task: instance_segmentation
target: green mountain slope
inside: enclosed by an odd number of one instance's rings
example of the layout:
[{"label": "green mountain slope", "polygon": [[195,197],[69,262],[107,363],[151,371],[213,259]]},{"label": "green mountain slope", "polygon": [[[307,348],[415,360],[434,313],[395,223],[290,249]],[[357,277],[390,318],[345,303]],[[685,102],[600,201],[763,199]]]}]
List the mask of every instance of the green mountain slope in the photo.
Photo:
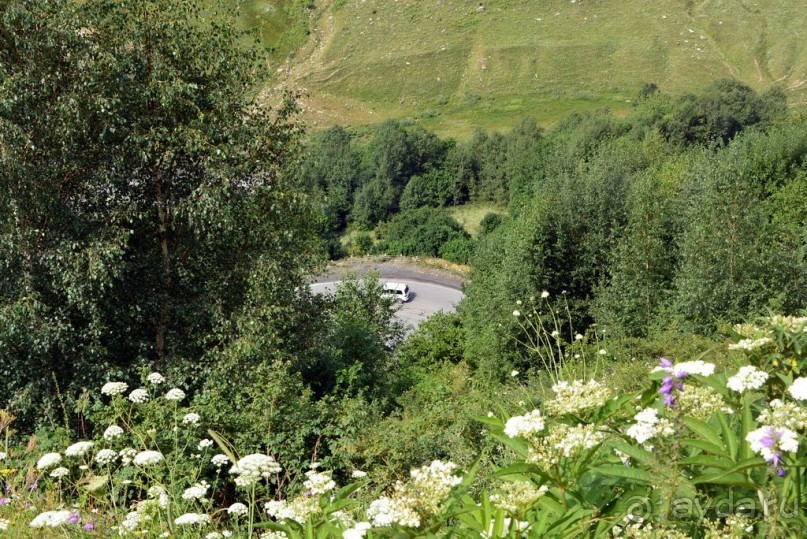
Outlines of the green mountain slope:
[{"label": "green mountain slope", "polygon": [[389,117],[412,118],[440,132],[465,136],[476,127],[504,127],[527,113],[548,124],[574,109],[608,106],[615,110],[626,109],[644,83],[655,82],[664,92],[677,93],[696,90],[719,78],[736,78],[761,91],[778,84],[784,88],[793,107],[807,103],[807,43],[801,30],[807,26],[807,11],[803,0],[752,1],[748,0],[667,0],[652,2],[645,0],[341,0],[310,3],[309,39],[277,74],[271,85],[306,89],[307,118],[312,125],[373,123]]}]

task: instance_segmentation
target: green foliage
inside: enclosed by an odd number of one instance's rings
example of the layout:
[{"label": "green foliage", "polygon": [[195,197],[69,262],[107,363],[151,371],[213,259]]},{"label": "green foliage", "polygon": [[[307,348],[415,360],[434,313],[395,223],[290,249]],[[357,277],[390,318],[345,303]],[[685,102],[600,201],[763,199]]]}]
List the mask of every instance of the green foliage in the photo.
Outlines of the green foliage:
[{"label": "green foliage", "polygon": [[480,224],[480,235],[486,235],[490,233],[496,229],[502,222],[504,218],[500,213],[490,212],[484,216]]},{"label": "green foliage", "polygon": [[370,180],[362,186],[356,194],[351,214],[351,221],[365,229],[371,229],[380,222],[388,219],[397,206],[397,197],[395,188],[389,179],[376,177]]},{"label": "green foliage", "polygon": [[469,264],[473,256],[476,243],[471,237],[456,237],[449,240],[440,247],[439,254],[442,259],[459,264]]},{"label": "green foliage", "polygon": [[[254,105],[260,60],[223,14],[214,24],[195,2],[35,2],[5,3],[0,24],[0,181],[2,185],[2,278],[0,306],[4,406],[15,396],[12,407],[30,422],[51,402],[58,386],[69,405],[83,387],[97,386],[107,371],[129,380],[138,364],[151,363],[192,375],[205,367],[185,365],[186,360],[212,361],[212,351],[237,341],[260,310],[292,310],[296,288],[319,257],[310,211],[303,197],[298,196],[279,172],[295,146],[298,129],[292,118],[296,107],[289,100],[276,111]],[[282,331],[272,323],[262,325],[267,334]]]},{"label": "green foliage", "polygon": [[[425,207],[419,209],[401,212],[390,221],[381,240],[380,248],[388,253],[412,256],[440,256],[442,248],[451,240],[469,240],[470,236],[462,228],[448,213],[443,210]],[[463,247],[459,245],[456,253],[461,256]]]},{"label": "green foliage", "polygon": [[462,187],[448,169],[443,168],[434,170],[420,176],[413,176],[409,181],[403,191],[400,202],[400,209],[404,211],[426,206],[435,207],[441,207],[459,204],[463,201]]}]

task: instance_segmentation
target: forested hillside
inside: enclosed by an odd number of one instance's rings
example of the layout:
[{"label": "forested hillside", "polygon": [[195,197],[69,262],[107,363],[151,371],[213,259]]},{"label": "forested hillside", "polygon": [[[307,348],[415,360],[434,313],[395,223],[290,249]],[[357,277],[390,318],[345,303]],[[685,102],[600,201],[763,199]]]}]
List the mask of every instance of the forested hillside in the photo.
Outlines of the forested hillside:
[{"label": "forested hillside", "polygon": [[[621,110],[577,110],[544,127],[527,106],[512,129],[489,130],[484,111],[473,133],[456,139],[395,117],[363,127],[337,125],[306,132],[294,94],[270,108],[263,93],[273,56],[296,47],[292,39],[266,52],[226,3],[152,0],[0,0],[0,452],[0,532],[15,537],[339,538],[502,537],[693,538],[800,537],[807,526],[807,122],[795,102],[799,88],[701,76],[687,86],[641,84]],[[330,296],[314,295],[307,283],[334,257],[384,254],[440,257],[470,267],[470,282],[457,312],[435,314],[410,333],[395,316],[395,305],[376,275],[345,279]],[[404,14],[423,31],[447,13],[463,13],[461,28],[507,34],[493,25],[509,10],[526,16],[536,3],[281,2],[272,39],[301,14],[326,16]],[[675,18],[743,7],[758,25],[781,17],[779,31],[800,18],[787,7],[710,2],[680,5]],[[539,3],[581,27],[597,14],[619,21],[615,3]],[[636,3],[636,13],[656,13],[662,6]]]}]

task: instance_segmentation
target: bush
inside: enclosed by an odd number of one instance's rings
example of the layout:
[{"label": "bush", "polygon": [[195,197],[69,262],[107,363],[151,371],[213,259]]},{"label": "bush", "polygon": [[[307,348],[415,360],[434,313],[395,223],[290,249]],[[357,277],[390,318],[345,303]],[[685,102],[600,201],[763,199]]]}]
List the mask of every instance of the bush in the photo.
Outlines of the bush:
[{"label": "bush", "polygon": [[381,246],[387,253],[411,256],[428,256],[435,257],[440,256],[442,247],[451,240],[458,239],[470,239],[469,233],[465,232],[461,225],[444,210],[429,208],[422,208],[415,210],[406,211],[397,215],[390,221],[385,233]]},{"label": "bush", "polygon": [[455,237],[442,245],[439,252],[442,259],[459,264],[468,264],[473,254],[476,243],[471,237]]},{"label": "bush", "polygon": [[487,235],[498,227],[502,222],[504,218],[501,214],[493,212],[488,212],[483,218],[480,222],[479,228],[480,226],[479,235]]}]

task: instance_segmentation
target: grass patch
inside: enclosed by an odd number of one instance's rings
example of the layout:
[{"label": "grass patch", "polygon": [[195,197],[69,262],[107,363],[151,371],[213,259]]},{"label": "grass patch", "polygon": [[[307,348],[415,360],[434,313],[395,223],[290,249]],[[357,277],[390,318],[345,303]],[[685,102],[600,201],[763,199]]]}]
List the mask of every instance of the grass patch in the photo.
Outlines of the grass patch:
[{"label": "grass patch", "polygon": [[449,208],[450,213],[474,239],[478,236],[480,223],[485,216],[489,213],[507,214],[507,210],[503,208],[489,204],[472,203]]}]

